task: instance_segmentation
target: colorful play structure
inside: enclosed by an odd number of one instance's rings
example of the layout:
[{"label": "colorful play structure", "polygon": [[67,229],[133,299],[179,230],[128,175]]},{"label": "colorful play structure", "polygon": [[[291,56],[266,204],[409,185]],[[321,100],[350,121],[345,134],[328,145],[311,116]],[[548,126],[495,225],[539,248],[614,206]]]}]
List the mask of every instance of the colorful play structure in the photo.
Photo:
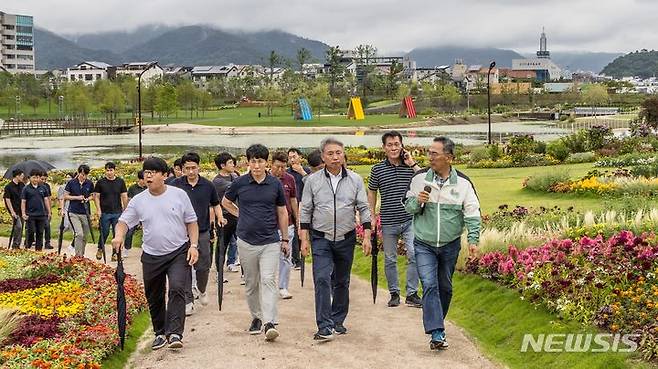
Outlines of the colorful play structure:
[{"label": "colorful play structure", "polygon": [[351,97],[349,105],[347,115],[348,119],[362,120],[366,118],[365,117],[361,102],[360,97]]},{"label": "colorful play structure", "polygon": [[404,118],[415,118],[416,116],[416,112],[414,104],[411,96],[406,96],[401,102],[399,113],[399,117]]},{"label": "colorful play structure", "polygon": [[306,98],[299,98],[295,105],[294,112],[294,116],[296,120],[308,121],[312,120],[312,112],[309,104]]}]

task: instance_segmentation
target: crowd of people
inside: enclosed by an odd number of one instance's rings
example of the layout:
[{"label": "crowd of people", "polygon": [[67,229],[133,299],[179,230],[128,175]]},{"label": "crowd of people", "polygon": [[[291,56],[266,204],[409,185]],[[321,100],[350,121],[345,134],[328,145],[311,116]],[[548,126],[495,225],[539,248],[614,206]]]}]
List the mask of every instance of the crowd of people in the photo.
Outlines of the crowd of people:
[{"label": "crowd of people", "polygon": [[[226,151],[213,158],[218,173],[211,180],[200,175],[201,157],[191,151],[175,161],[171,169],[163,159],[156,157],[146,159],[138,176],[139,181],[129,188],[117,174],[115,163],[105,164],[105,176],[94,184],[88,177],[90,168],[82,164],[58,192],[58,206],[64,227],[74,233],[73,249],[76,256],[84,256],[87,237],[92,234],[90,202],[94,203],[101,224],[96,259],[105,257],[105,242],[112,229],[112,260],[127,256],[136,230],[142,228],[141,259],[145,292],[155,335],[152,348],[182,349],[185,319],[202,306],[208,305],[208,281],[212,264],[231,272],[241,272],[250,316],[249,335],[264,334],[266,341],[275,341],[286,322],[279,322],[277,305],[280,299],[288,300],[293,297],[288,288],[291,271],[300,268],[303,258],[311,253],[317,330],[312,339],[323,342],[348,332],[346,325],[350,301],[349,286],[359,223],[365,231],[361,243],[365,255],[371,254],[371,233],[380,218],[385,260],[385,271],[390,297],[387,305],[393,309],[401,304],[401,291],[398,279],[398,243],[402,240],[407,263],[405,305],[422,309],[424,330],[430,337],[430,349],[435,350],[448,348],[444,323],[452,295],[452,277],[460,250],[462,233],[466,227],[470,253],[475,253],[480,231],[480,209],[475,187],[466,176],[452,167],[454,143],[446,137],[435,138],[428,152],[429,167],[421,168],[403,145],[403,136],[392,130],[382,136],[383,161],[372,167],[367,185],[361,176],[347,168],[344,147],[340,141],[329,137],[305,157],[297,148],[271,153],[264,145],[256,144],[246,149],[247,173],[236,171],[236,158]],[[26,185],[21,171],[14,171],[12,180],[5,188],[5,205],[14,219],[13,229],[20,235],[25,221],[28,229],[26,247],[50,248],[50,190],[45,172],[32,172]],[[19,237],[13,239],[12,248],[21,246]]]}]

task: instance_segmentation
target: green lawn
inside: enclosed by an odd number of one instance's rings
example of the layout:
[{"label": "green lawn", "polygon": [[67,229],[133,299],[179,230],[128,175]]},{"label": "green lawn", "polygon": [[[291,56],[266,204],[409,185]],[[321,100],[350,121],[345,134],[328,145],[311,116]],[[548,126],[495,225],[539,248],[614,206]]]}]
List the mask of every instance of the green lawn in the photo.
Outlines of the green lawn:
[{"label": "green lawn", "polygon": [[136,349],[140,338],[151,325],[150,315],[148,311],[144,311],[135,317],[126,333],[126,339],[123,351],[118,350],[103,361],[102,368],[107,369],[121,369],[125,368],[127,362],[131,355]]}]

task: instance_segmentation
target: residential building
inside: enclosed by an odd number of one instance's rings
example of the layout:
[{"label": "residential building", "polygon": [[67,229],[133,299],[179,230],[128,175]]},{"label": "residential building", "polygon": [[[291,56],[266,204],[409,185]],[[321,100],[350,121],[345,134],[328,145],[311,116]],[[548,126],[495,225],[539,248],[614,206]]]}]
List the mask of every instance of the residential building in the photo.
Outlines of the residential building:
[{"label": "residential building", "polygon": [[5,13],[0,11],[0,67],[5,70],[11,73],[34,73],[35,67],[34,37],[33,24],[33,17],[26,15],[17,15]]},{"label": "residential building", "polygon": [[104,62],[92,61],[87,61],[78,64],[71,68],[67,68],[66,73],[66,81],[73,82],[80,81],[87,85],[93,85],[96,81],[108,78],[108,69],[112,66]]},{"label": "residential building", "polygon": [[488,81],[492,85],[499,84],[499,70],[496,66],[492,69],[490,75],[488,66],[472,65],[467,70],[464,79],[466,82],[466,88],[469,90],[477,90],[486,89]]},{"label": "residential building", "polygon": [[197,84],[202,85],[206,82],[212,79],[216,79],[223,78],[225,79],[238,77],[240,76],[241,66],[231,63],[231,64],[220,66],[196,66],[192,68],[191,73],[192,78]]},{"label": "residential building", "polygon": [[108,76],[111,80],[123,75],[128,75],[137,78],[144,72],[141,78],[142,83],[146,86],[148,86],[149,82],[154,79],[161,79],[164,75],[164,71],[162,67],[157,64],[149,68],[150,62],[134,62],[130,63],[126,63],[108,68]]}]

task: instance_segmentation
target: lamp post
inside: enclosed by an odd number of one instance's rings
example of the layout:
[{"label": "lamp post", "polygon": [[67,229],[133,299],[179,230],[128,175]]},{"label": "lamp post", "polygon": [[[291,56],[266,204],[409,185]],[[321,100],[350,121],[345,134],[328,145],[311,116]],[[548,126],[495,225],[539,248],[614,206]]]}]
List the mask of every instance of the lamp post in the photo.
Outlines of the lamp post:
[{"label": "lamp post", "polygon": [[487,92],[488,114],[488,144],[491,145],[492,143],[491,120],[491,116],[490,95],[490,75],[492,70],[496,65],[495,61],[492,61],[489,66],[488,72],[487,85]]},{"label": "lamp post", "polygon": [[138,76],[138,84],[137,88],[138,94],[138,127],[139,131],[138,135],[139,145],[139,155],[138,160],[141,161],[143,160],[142,137],[142,126],[141,103],[141,79],[143,74],[147,71],[153,67],[157,65],[157,60],[148,64],[145,68]]}]

